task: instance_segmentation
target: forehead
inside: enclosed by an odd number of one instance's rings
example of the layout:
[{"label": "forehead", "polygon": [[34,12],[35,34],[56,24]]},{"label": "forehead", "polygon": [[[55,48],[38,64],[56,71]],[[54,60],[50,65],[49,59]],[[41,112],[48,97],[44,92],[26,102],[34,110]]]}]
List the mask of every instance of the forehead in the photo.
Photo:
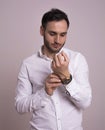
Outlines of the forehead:
[{"label": "forehead", "polygon": [[46,30],[50,31],[61,32],[66,32],[68,28],[67,23],[65,20],[60,20],[62,21],[52,21],[47,23]]}]

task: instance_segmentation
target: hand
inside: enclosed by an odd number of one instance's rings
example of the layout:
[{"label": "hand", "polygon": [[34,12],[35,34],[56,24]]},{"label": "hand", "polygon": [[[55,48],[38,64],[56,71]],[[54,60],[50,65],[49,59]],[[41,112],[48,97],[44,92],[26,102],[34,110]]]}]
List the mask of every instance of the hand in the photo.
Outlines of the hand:
[{"label": "hand", "polygon": [[67,55],[67,54],[62,51],[62,52],[57,55],[56,54],[52,62],[52,69],[54,73],[58,75],[62,78],[63,78],[65,77],[61,77],[65,75],[66,76],[70,75],[68,68],[69,63],[69,59]]},{"label": "hand", "polygon": [[50,74],[47,78],[45,82],[45,90],[47,94],[51,96],[52,95],[54,90],[61,85],[61,81],[58,76],[54,74]]}]

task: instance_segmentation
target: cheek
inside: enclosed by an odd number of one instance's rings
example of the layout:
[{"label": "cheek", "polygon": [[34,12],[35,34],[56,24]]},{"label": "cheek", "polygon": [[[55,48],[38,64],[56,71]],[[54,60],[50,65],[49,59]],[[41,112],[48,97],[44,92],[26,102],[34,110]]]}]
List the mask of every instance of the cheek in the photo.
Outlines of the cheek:
[{"label": "cheek", "polygon": [[54,38],[48,35],[45,37],[48,42],[53,43],[54,42]]},{"label": "cheek", "polygon": [[66,37],[62,37],[64,38],[61,38],[61,43],[64,43],[66,41]]}]

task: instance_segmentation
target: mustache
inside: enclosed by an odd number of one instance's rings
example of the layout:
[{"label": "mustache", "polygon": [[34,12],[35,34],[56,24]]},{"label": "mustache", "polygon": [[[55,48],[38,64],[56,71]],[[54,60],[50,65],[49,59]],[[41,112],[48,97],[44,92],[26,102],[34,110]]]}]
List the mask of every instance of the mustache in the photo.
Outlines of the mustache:
[{"label": "mustache", "polygon": [[61,44],[63,43],[61,43],[55,42],[51,44],[54,45],[64,46],[65,43]]}]

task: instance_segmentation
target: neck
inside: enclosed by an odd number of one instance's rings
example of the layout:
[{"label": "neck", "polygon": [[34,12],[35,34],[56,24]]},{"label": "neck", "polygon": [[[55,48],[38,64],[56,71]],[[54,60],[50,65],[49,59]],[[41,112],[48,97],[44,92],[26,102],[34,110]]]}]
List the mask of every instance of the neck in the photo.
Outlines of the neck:
[{"label": "neck", "polygon": [[43,55],[45,55],[50,58],[53,59],[56,53],[53,53],[49,52],[47,48],[43,45],[42,47],[42,51]]}]

